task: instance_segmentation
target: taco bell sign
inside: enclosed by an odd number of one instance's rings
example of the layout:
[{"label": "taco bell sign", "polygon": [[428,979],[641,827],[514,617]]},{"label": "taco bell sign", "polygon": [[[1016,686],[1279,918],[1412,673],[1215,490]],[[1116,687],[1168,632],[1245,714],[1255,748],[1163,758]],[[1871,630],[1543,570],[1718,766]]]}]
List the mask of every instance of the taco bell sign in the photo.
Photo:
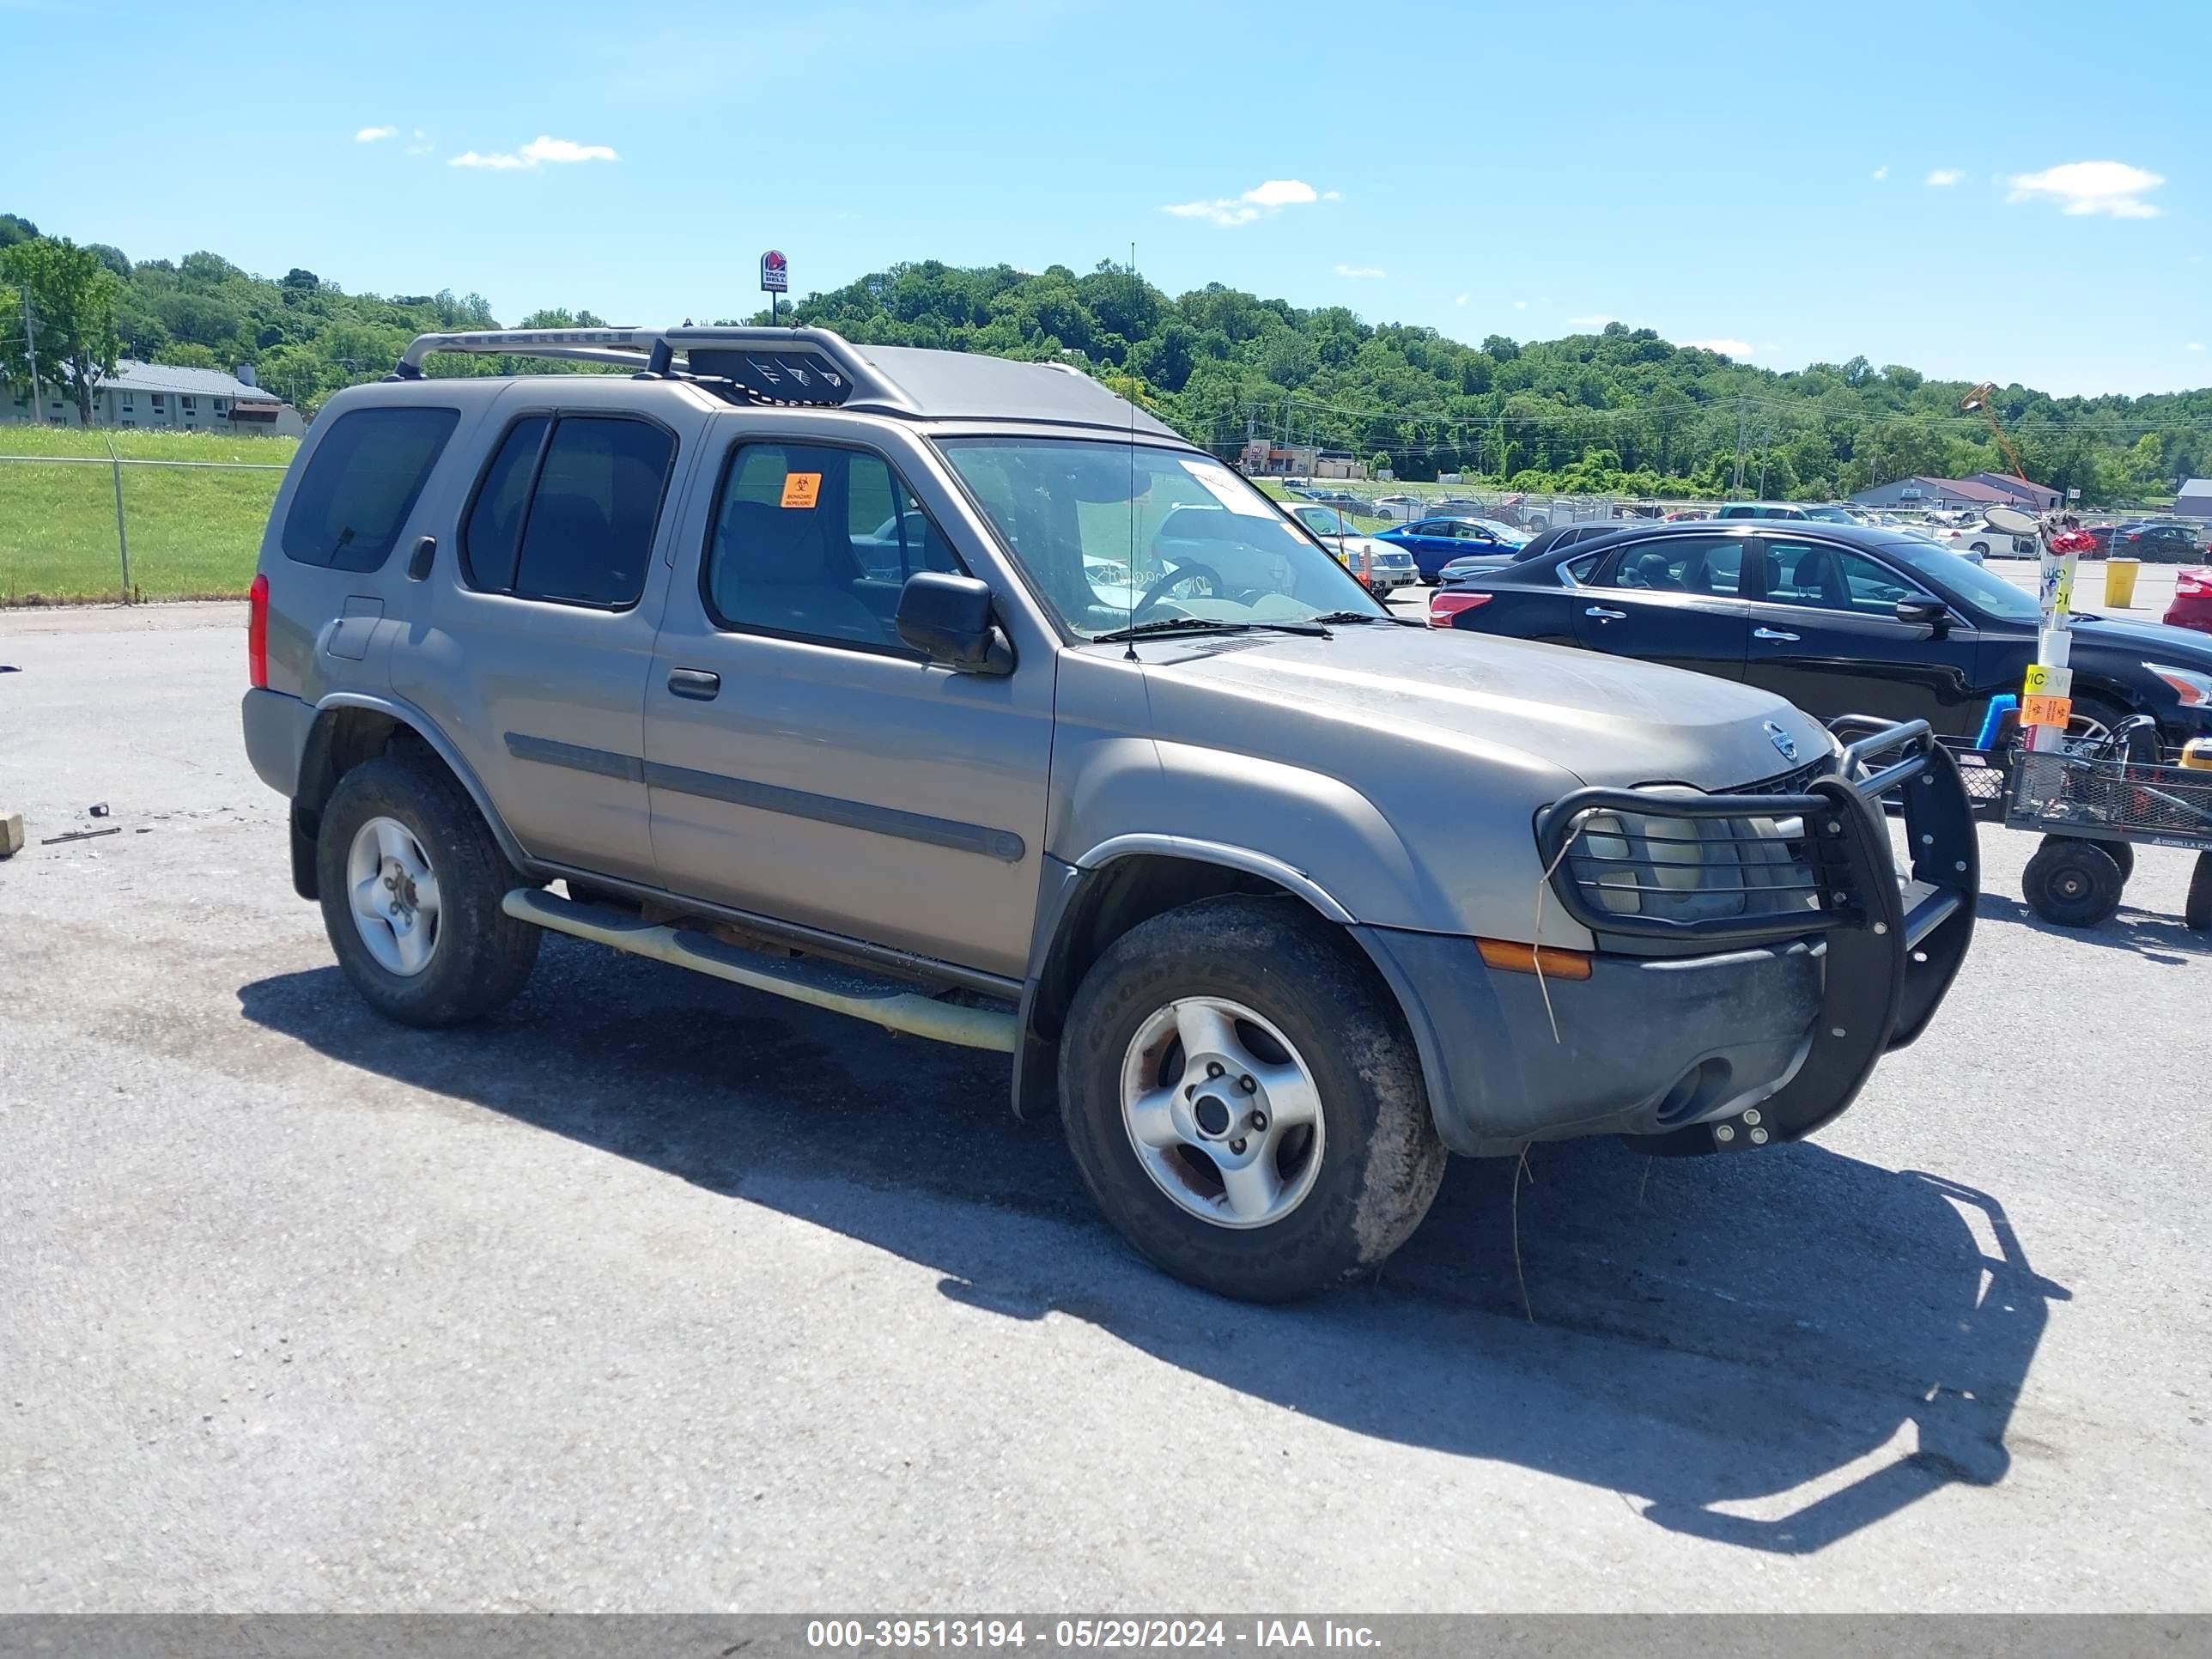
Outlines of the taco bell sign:
[{"label": "taco bell sign", "polygon": [[762,291],[775,294],[788,293],[788,274],[786,256],[779,251],[770,250],[762,253],[760,265],[760,285]]}]

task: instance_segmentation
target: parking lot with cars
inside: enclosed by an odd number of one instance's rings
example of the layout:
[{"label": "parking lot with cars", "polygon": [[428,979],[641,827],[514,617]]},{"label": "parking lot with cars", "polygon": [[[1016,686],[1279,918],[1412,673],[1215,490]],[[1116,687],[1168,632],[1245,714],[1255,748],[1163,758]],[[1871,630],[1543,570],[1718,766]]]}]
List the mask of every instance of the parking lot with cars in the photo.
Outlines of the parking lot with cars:
[{"label": "parking lot with cars", "polygon": [[0,1572],[14,1608],[723,1607],[1201,1602],[1217,1607],[2088,1609],[2186,1605],[2200,1598],[2212,1482],[2212,1315],[2201,1271],[2212,1192],[2203,1024],[2212,956],[2178,921],[2187,859],[2146,848],[2120,916],[2085,933],[2043,927],[2016,897],[2031,838],[1986,827],[1978,935],[1941,1018],[1828,1130],[1757,1157],[1655,1161],[1602,1139],[1452,1165],[1431,1219],[1376,1282],[1286,1309],[1254,1309],[1182,1287],[1139,1261],[1096,1213],[1052,1125],[1011,1121],[1003,1058],[939,1048],[579,942],[550,939],[528,990],[482,1028],[404,1030],[362,1006],[289,878],[283,801],[257,781],[238,743],[244,612],[228,605],[0,617],[6,782],[31,844],[0,868],[8,1003],[1,1022]]}]

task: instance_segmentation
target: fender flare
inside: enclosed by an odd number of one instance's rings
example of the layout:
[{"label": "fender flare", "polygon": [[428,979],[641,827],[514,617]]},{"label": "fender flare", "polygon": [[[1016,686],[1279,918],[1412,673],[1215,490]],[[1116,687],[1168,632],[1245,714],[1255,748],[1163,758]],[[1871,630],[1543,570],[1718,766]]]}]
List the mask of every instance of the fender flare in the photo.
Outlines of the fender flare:
[{"label": "fender flare", "polygon": [[1048,975],[1057,971],[1074,917],[1087,888],[1116,863],[1137,856],[1165,857],[1259,877],[1300,900],[1324,920],[1342,928],[1376,972],[1413,1036],[1425,1085],[1433,1091],[1443,1081],[1434,1034],[1424,1012],[1409,1000],[1405,977],[1337,896],[1306,872],[1273,855],[1232,844],[1150,831],[1118,835],[1094,846],[1072,864],[1047,855],[1029,962],[1018,1006],[1010,1103],[1018,1119],[1056,1096],[1059,1036],[1044,1036],[1036,1030],[1036,1015]]},{"label": "fender flare", "polygon": [[326,757],[337,713],[355,708],[381,714],[408,729],[438,757],[465,789],[508,861],[519,870],[528,870],[532,864],[505,823],[478,776],[453,744],[422,710],[399,698],[348,691],[329,693],[316,704],[316,715],[301,756],[299,775],[303,783]]}]

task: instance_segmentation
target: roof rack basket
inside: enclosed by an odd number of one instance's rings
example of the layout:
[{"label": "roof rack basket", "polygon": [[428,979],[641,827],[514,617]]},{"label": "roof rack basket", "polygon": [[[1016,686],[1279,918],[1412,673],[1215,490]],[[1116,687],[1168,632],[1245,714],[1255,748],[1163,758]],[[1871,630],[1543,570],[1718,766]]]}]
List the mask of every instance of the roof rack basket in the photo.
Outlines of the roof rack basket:
[{"label": "roof rack basket", "polygon": [[387,379],[404,380],[422,379],[424,360],[433,352],[464,352],[589,362],[629,368],[639,374],[730,383],[750,401],[805,406],[865,406],[902,414],[919,413],[910,398],[839,335],[825,329],[688,325],[671,328],[615,327],[532,329],[425,334],[412,341]]}]

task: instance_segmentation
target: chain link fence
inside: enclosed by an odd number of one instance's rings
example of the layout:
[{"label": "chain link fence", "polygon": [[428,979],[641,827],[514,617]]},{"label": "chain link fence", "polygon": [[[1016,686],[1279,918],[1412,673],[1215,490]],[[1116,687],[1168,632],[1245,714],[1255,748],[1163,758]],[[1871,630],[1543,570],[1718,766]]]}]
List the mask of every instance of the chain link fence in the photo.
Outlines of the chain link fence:
[{"label": "chain link fence", "polygon": [[[251,581],[261,536],[288,462],[144,459],[130,456],[27,455],[0,453],[0,605],[94,600],[241,597]],[[0,427],[0,452],[9,447],[8,430]]]}]

